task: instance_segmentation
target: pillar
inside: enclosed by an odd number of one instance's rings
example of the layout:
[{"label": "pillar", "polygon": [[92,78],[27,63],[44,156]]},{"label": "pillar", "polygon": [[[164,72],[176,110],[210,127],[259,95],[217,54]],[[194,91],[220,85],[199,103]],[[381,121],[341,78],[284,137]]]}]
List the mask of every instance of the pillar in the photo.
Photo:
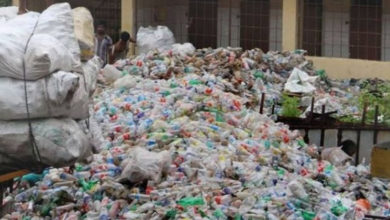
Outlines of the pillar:
[{"label": "pillar", "polygon": [[19,0],[12,0],[12,5],[15,6],[19,6]]},{"label": "pillar", "polygon": [[282,28],[282,50],[287,51],[289,51],[297,49],[298,43],[298,11],[299,13],[298,5],[298,1],[300,0],[283,0],[282,22],[283,23]]},{"label": "pillar", "polygon": [[[121,0],[121,30],[129,32],[132,37],[135,38],[136,33],[135,32],[134,27],[136,12],[135,8],[135,4],[136,0]],[[135,48],[134,44],[131,44],[130,48],[129,55],[134,55],[135,53]]]}]

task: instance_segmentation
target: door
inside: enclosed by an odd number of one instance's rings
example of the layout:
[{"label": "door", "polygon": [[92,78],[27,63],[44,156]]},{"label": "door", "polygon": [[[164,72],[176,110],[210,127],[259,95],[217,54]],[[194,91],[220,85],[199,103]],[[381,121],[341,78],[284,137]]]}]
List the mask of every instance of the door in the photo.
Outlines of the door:
[{"label": "door", "polygon": [[189,36],[189,41],[197,48],[203,48],[208,47],[217,48],[217,21],[218,5],[217,0],[189,0],[189,28],[188,32]]},{"label": "door", "polygon": [[259,48],[266,52],[269,50],[270,20],[270,4],[269,0],[241,0],[240,27],[240,44],[243,49],[248,49]]},{"label": "door", "polygon": [[322,0],[304,0],[304,4],[303,9],[304,10],[303,17],[302,43],[302,48],[307,50],[308,54],[314,56],[321,56],[322,52],[322,13],[323,9]]},{"label": "door", "polygon": [[353,58],[373,60],[381,60],[381,51],[382,17],[382,0],[353,0],[352,3],[350,17],[351,15],[350,26],[350,57]]}]

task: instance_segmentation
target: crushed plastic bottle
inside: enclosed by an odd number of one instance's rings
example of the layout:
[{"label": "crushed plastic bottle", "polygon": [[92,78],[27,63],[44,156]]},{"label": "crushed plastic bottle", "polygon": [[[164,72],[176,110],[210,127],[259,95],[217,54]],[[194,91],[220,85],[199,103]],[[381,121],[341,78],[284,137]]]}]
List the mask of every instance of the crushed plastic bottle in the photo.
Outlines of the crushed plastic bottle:
[{"label": "crushed plastic bottle", "polygon": [[[369,213],[390,217],[389,206],[390,191],[388,184],[380,180],[367,178],[369,174],[364,164],[357,167],[346,165],[336,166],[325,160],[318,160],[318,147],[305,144],[297,132],[289,130],[288,126],[276,122],[265,114],[259,114],[258,99],[263,92],[267,93],[265,112],[269,112],[274,101],[280,98],[283,86],[292,70],[298,66],[313,76],[315,72],[305,59],[301,51],[286,53],[269,52],[265,54],[259,49],[245,51],[235,48],[199,49],[194,56],[180,56],[169,53],[152,52],[117,65],[126,75],[111,85],[104,85],[104,89],[95,94],[91,114],[101,130],[103,141],[89,164],[76,164],[73,172],[69,169],[52,169],[43,177],[31,178],[31,183],[16,189],[11,197],[15,202],[15,215],[28,218],[36,215],[47,218],[114,219],[291,219],[352,219]],[[137,160],[139,166],[127,167],[140,147],[144,153]],[[164,160],[155,160],[149,156],[165,152]],[[5,219],[13,219],[10,213]]]}]

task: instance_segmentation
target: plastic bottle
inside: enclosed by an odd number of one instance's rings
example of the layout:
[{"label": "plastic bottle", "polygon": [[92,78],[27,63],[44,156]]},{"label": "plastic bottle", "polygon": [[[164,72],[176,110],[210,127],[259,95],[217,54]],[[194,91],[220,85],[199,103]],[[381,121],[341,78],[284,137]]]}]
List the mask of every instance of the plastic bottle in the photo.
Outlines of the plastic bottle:
[{"label": "plastic bottle", "polygon": [[239,209],[239,212],[243,214],[244,213],[246,213],[250,211],[255,204],[256,202],[256,198],[252,196],[248,196],[248,197],[244,199]]},{"label": "plastic bottle", "polygon": [[184,207],[192,206],[203,205],[205,204],[205,202],[203,198],[201,197],[187,197],[182,199],[181,199],[178,201],[176,203]]}]

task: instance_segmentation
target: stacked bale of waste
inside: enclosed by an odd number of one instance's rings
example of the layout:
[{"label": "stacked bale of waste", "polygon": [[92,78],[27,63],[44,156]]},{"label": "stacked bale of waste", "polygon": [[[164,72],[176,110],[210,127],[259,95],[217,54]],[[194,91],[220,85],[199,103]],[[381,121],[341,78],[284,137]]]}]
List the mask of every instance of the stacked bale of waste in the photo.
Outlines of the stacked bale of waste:
[{"label": "stacked bale of waste", "polygon": [[76,161],[88,158],[91,154],[91,147],[88,136],[75,120],[88,120],[90,99],[96,85],[97,74],[102,62],[97,58],[85,59],[81,63],[79,42],[75,35],[73,13],[68,3],[53,5],[40,14],[33,12],[13,17],[1,23],[0,28],[0,156],[0,174],[18,169],[37,169],[47,166],[61,167],[70,165]]}]

